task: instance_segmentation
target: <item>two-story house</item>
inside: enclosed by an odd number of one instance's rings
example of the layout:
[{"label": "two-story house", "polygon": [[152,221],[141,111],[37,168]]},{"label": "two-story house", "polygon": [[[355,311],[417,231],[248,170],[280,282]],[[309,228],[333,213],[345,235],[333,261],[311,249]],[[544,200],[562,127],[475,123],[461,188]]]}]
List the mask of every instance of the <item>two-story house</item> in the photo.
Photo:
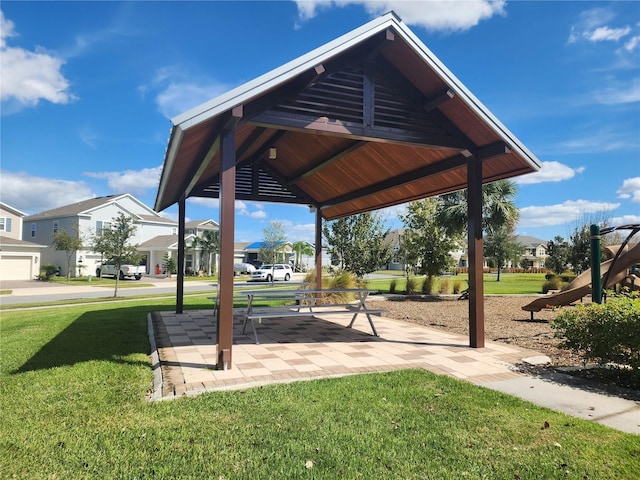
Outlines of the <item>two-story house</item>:
[{"label": "two-story house", "polygon": [[36,278],[39,273],[41,252],[46,246],[22,240],[23,219],[26,214],[0,201],[0,281],[11,280],[30,280]]},{"label": "two-story house", "polygon": [[517,236],[517,241],[526,248],[525,252],[521,260],[521,266],[524,268],[545,268],[546,260],[548,256],[547,251],[547,242],[538,238],[529,236]]},{"label": "two-story house", "polygon": [[[48,246],[43,250],[41,263],[61,266],[61,274],[66,276],[66,253],[55,249],[52,245],[53,234],[64,228],[69,234],[77,231],[83,240],[83,248],[74,254],[71,261],[72,275],[94,275],[98,263],[102,260],[100,254],[91,250],[92,239],[104,229],[110,227],[112,220],[122,213],[135,219],[136,232],[130,243],[137,245],[148,274],[156,274],[156,264],[162,265],[166,252],[175,259],[177,255],[178,223],[161,216],[130,194],[120,194],[89,199],[36,214],[23,218],[23,238]],[[191,229],[194,235],[206,228],[218,229],[214,221],[201,220]]]}]

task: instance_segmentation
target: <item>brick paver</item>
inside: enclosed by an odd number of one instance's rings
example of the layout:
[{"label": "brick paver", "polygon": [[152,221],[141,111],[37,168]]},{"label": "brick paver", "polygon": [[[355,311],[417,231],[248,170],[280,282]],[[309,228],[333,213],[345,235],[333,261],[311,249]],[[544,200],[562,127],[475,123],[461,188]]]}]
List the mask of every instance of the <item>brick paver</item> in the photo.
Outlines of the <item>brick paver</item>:
[{"label": "brick paver", "polygon": [[238,389],[267,384],[369,372],[388,371],[406,368],[420,368],[479,384],[493,380],[502,380],[520,375],[515,365],[523,359],[539,353],[515,346],[490,342],[482,349],[469,348],[467,337],[384,317],[373,317],[380,337],[372,336],[368,322],[358,319],[353,328],[347,328],[352,315],[317,315],[266,320],[257,326],[260,344],[254,344],[253,332],[247,329],[247,335],[242,335],[242,311],[237,311],[234,321],[233,367],[227,371],[216,370],[215,320],[211,310],[177,314],[170,312],[156,312],[151,315],[152,330],[158,350],[162,374],[162,398],[172,398],[231,388]]}]

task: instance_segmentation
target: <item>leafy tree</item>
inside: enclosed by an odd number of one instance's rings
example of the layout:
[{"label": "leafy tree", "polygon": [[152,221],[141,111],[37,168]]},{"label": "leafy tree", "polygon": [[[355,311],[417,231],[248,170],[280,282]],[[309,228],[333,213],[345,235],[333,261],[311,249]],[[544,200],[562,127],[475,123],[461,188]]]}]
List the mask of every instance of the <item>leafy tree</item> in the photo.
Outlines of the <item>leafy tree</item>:
[{"label": "leafy tree", "polygon": [[339,219],[328,223],[323,226],[323,234],[328,244],[328,250],[331,256],[332,263],[337,264],[344,270],[354,273],[358,278],[375,271],[391,259],[391,249],[387,237],[390,230],[386,227],[380,213],[367,212]]},{"label": "leafy tree", "polygon": [[281,223],[276,221],[271,221],[268,227],[263,230],[263,244],[261,245],[258,257],[262,262],[269,264],[273,264],[283,260],[286,241],[286,233]]},{"label": "leafy tree", "polygon": [[167,252],[166,251],[163,257],[163,265],[166,272],[169,278],[171,278],[171,275],[177,272],[177,268],[175,259]]},{"label": "leafy tree", "polygon": [[546,263],[547,267],[557,274],[561,274],[568,268],[570,249],[569,243],[561,236],[556,236],[554,239],[549,241],[547,245],[547,253],[548,257]]},{"label": "leafy tree", "polygon": [[[110,228],[104,229],[97,235],[93,238],[93,247],[94,251],[101,253],[108,261],[114,265],[116,272],[120,271],[122,265],[128,264],[132,264],[136,265],[140,262],[141,256],[137,249],[137,245],[133,245],[129,243],[135,234],[136,230],[135,221],[133,217],[128,217],[121,212],[117,217],[113,218],[111,224]],[[115,282],[114,297],[116,297],[119,283],[119,275],[115,275]]]},{"label": "leafy tree", "polygon": [[[483,218],[482,223],[484,232],[489,234],[502,228],[515,227],[519,217],[519,211],[514,202],[517,191],[515,183],[509,180],[500,180],[482,186],[482,205]],[[436,214],[438,223],[446,229],[448,234],[452,236],[465,234],[468,226],[468,217],[467,188],[449,194],[441,195]]]},{"label": "leafy tree", "polygon": [[[600,225],[601,229],[605,228],[608,222],[605,215],[583,215],[574,223],[573,231],[569,237],[569,262],[574,272],[579,274],[590,268],[591,247],[590,244],[590,225],[595,224]],[[601,254],[600,261],[605,261],[605,246],[615,238],[604,235],[601,240]]]},{"label": "leafy tree", "polygon": [[569,261],[575,273],[579,274],[590,268],[590,227],[587,225],[582,225],[575,228],[569,239],[570,243],[569,252]]},{"label": "leafy tree", "polygon": [[512,228],[495,229],[492,234],[488,235],[484,243],[484,256],[494,260],[497,271],[497,280],[499,283],[501,270],[509,260],[515,260],[524,254],[526,248],[517,240]]},{"label": "leafy tree", "polygon": [[208,277],[215,273],[215,264],[212,260],[219,251],[219,231],[204,231],[202,237],[195,236],[191,244],[191,248],[200,248],[202,256],[205,258],[205,265]]},{"label": "leafy tree", "polygon": [[72,234],[65,229],[60,229],[53,234],[53,239],[52,246],[58,251],[64,251],[66,255],[67,265],[67,282],[70,282],[71,270],[71,260],[75,253],[82,248],[83,240],[81,237],[77,228],[75,228]]},{"label": "leafy tree", "polygon": [[454,261],[450,253],[458,247],[459,234],[452,237],[447,235],[446,229],[437,222],[436,213],[440,200],[432,198],[412,202],[407,205],[407,213],[399,217],[406,227],[401,240],[401,249],[404,260],[410,262],[411,267],[418,273],[427,276],[428,281],[452,267]]},{"label": "leafy tree", "polygon": [[314,254],[314,249],[312,245],[305,241],[297,241],[292,244],[292,248],[295,253],[295,266],[296,270],[301,271],[301,259],[302,255],[310,256]]}]

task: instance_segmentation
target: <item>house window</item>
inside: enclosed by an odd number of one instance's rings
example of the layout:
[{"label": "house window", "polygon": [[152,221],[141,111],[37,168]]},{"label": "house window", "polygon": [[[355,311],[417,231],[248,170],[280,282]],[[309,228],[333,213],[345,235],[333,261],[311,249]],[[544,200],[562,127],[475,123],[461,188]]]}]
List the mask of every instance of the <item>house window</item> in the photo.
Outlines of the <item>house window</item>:
[{"label": "house window", "polygon": [[0,217],[0,231],[11,232],[11,218],[8,218]]},{"label": "house window", "polygon": [[36,236],[36,225],[37,224],[33,223],[31,225],[31,238],[35,238]]},{"label": "house window", "polygon": [[111,224],[110,222],[96,221],[96,236],[101,236],[103,231],[103,230],[107,230],[111,228]]},{"label": "house window", "polygon": [[59,223],[58,221],[54,221],[53,224],[53,232],[54,234],[58,232],[59,228]]},{"label": "house window", "polygon": [[173,228],[172,230],[173,234],[172,232],[173,235],[177,235],[177,228]]}]

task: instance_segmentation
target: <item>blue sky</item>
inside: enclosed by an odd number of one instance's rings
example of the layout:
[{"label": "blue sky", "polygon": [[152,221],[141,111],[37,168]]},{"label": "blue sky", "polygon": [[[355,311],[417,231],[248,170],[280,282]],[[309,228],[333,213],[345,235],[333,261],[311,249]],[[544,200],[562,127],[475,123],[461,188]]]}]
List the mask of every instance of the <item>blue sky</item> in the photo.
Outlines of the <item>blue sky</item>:
[{"label": "blue sky", "polygon": [[[506,2],[498,0],[438,1],[126,2],[4,2],[0,5],[1,114],[0,200],[28,214],[93,197],[129,192],[152,208],[171,126],[171,118],[313,49],[392,9],[460,81],[543,162],[540,173],[516,178],[521,219],[516,232],[549,240],[556,235],[567,237],[579,222],[606,220],[609,224],[640,223],[640,2]],[[291,241],[313,239],[314,217],[303,207],[237,202],[236,241],[258,241],[271,220],[281,221]],[[209,200],[187,200],[188,219],[218,218],[217,202]],[[398,207],[383,211],[391,226],[398,226]],[[176,219],[178,209],[172,206],[161,214]]]}]

